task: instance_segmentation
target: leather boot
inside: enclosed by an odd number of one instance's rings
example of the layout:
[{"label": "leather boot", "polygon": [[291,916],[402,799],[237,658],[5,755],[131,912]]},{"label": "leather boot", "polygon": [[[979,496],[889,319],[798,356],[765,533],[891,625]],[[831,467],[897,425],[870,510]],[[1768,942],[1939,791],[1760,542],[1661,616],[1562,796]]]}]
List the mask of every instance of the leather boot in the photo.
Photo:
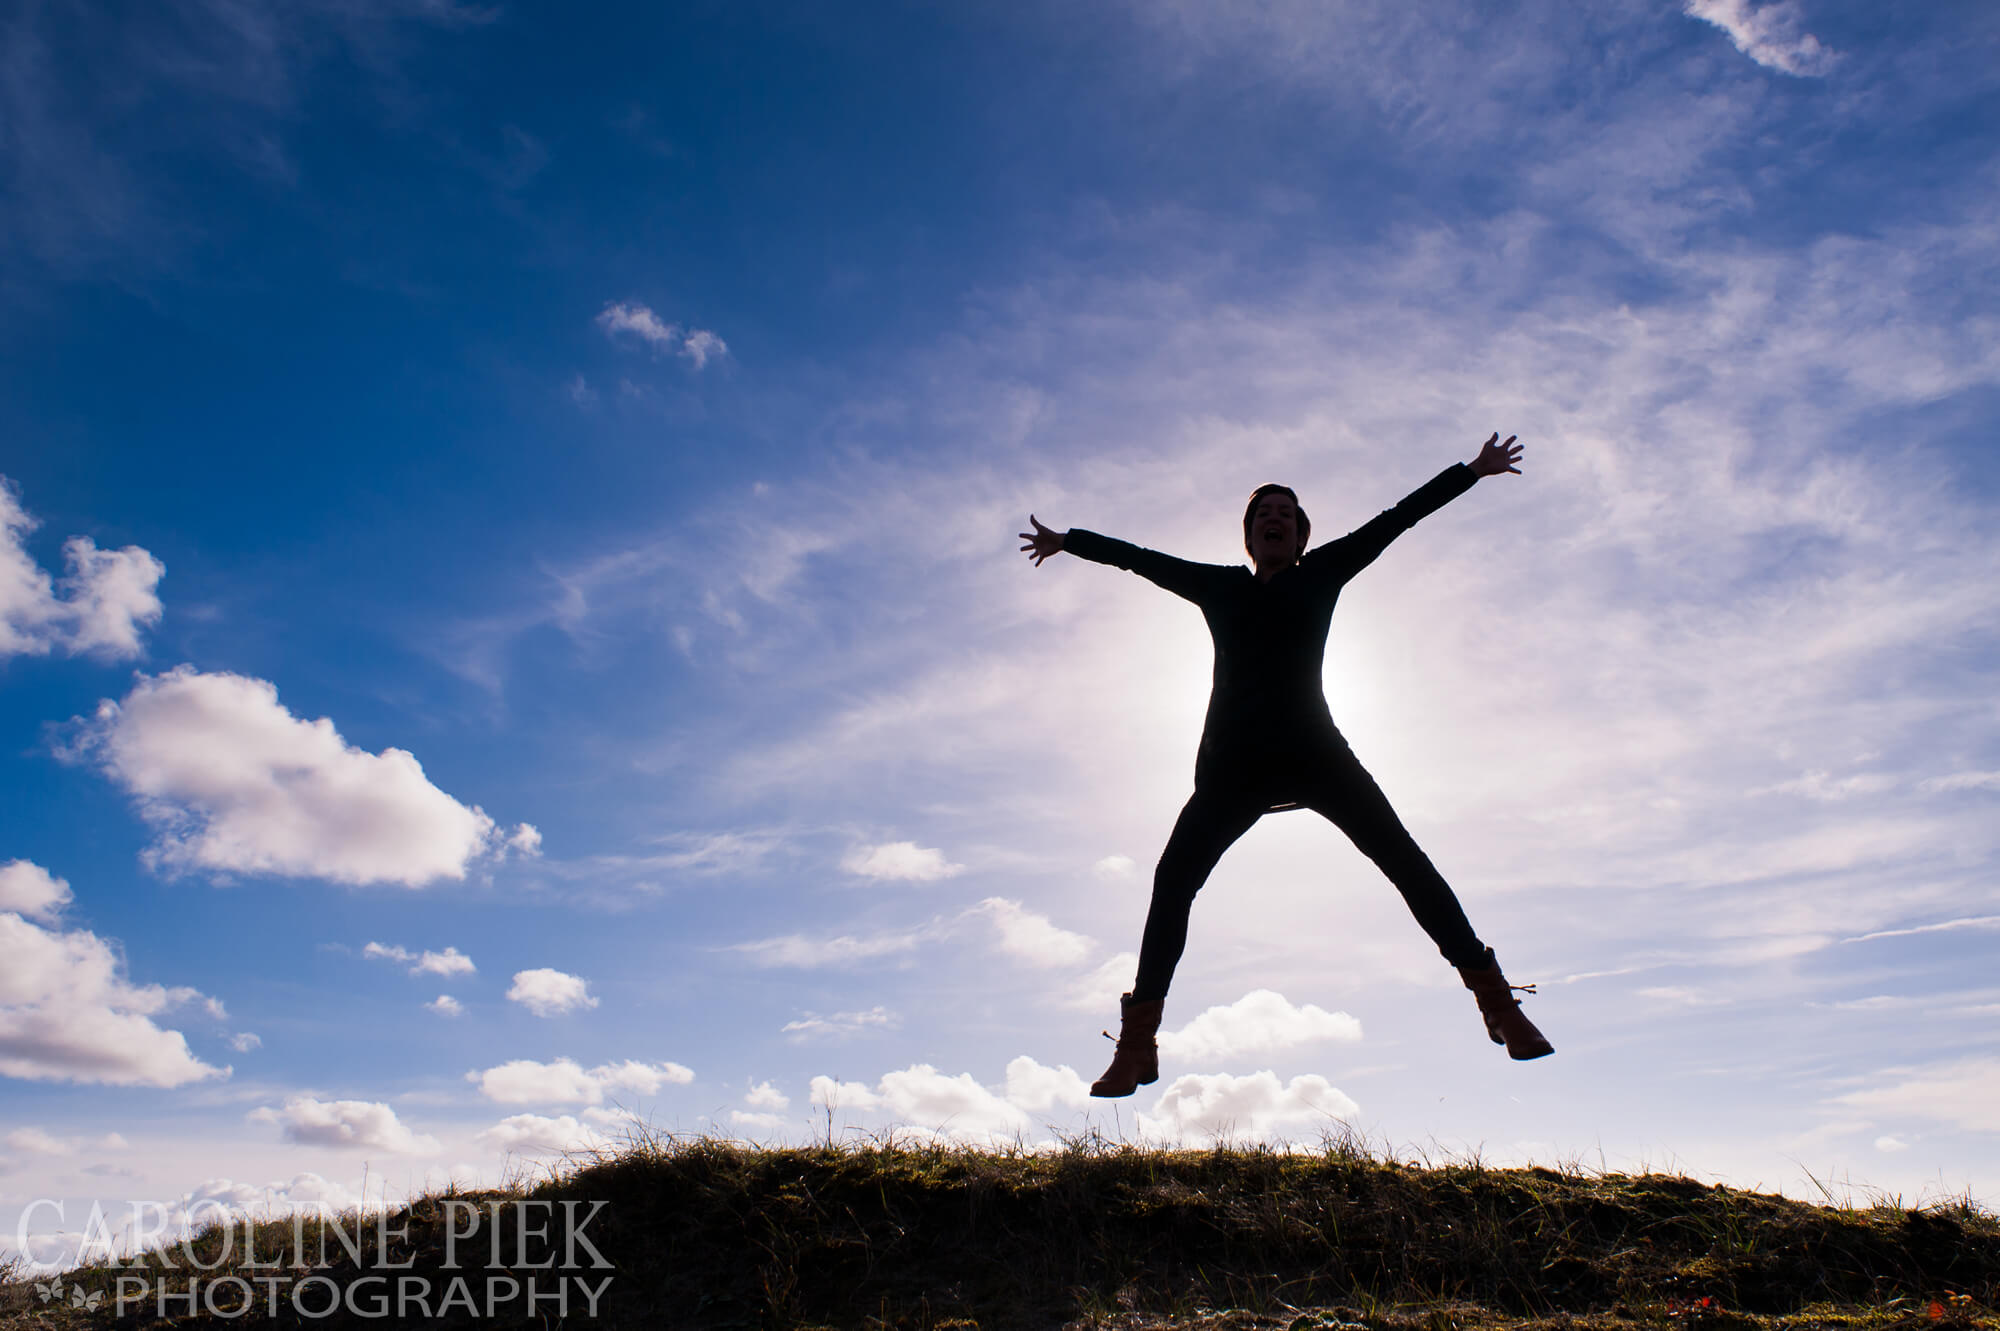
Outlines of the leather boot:
[{"label": "leather boot", "polygon": [[1115,1098],[1129,1096],[1141,1085],[1157,1082],[1159,1075],[1156,1035],[1163,1016],[1164,999],[1138,1002],[1128,993],[1121,996],[1121,1030],[1110,1067],[1090,1088],[1093,1097]]},{"label": "leather boot", "polygon": [[1489,1036],[1495,1043],[1505,1045],[1511,1058],[1525,1061],[1554,1053],[1553,1047],[1522,1011],[1514,992],[1534,993],[1535,985],[1511,985],[1498,965],[1493,951],[1489,948],[1480,967],[1458,967],[1465,986],[1473,992]]}]

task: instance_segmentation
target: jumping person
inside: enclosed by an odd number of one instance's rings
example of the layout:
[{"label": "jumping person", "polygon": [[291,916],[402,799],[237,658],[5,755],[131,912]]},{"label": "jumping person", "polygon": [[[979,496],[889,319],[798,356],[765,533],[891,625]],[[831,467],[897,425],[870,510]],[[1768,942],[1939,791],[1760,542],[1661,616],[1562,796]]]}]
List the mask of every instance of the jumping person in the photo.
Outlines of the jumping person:
[{"label": "jumping person", "polygon": [[1215,654],[1212,691],[1195,768],[1194,791],[1179,817],[1157,867],[1133,989],[1121,997],[1121,1032],[1110,1068],[1090,1089],[1093,1096],[1121,1098],[1158,1079],[1157,1033],[1171,977],[1184,949],[1192,902],[1222,854],[1267,812],[1306,806],[1333,822],[1386,874],[1475,998],[1489,1036],[1517,1060],[1542,1057],[1554,1049],[1522,1012],[1512,986],[1470,925],[1453,891],[1414,841],[1334,724],[1320,683],[1325,642],[1339,590],[1403,532],[1487,476],[1517,472],[1522,447],[1493,433],[1472,462],[1451,466],[1393,507],[1347,535],[1307,552],[1310,523],[1291,488],[1269,483],[1253,492],[1243,517],[1244,545],[1256,568],[1192,563],[1079,528],[1060,534],[1031,517],[1032,531],[1020,534],[1036,567],[1059,551],[1130,570],[1200,607],[1212,636]]}]

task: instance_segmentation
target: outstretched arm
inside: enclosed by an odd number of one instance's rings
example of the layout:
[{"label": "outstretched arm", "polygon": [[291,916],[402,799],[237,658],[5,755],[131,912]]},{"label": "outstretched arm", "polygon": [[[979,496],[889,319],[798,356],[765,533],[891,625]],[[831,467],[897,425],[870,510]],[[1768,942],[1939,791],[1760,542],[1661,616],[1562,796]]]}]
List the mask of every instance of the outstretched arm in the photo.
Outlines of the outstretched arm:
[{"label": "outstretched arm", "polygon": [[1053,531],[1042,524],[1031,514],[1030,521],[1034,531],[1018,533],[1027,543],[1020,548],[1028,554],[1037,567],[1047,558],[1064,550],[1064,533]]},{"label": "outstretched arm", "polygon": [[1200,604],[1204,588],[1227,569],[1194,563],[1082,529],[1055,532],[1031,515],[1031,531],[1019,533],[1025,543],[1021,548],[1037,567],[1052,554],[1065,551],[1088,561],[1107,564],[1133,571],[1175,594]]},{"label": "outstretched arm", "polygon": [[1483,444],[1473,462],[1451,466],[1388,510],[1347,535],[1309,552],[1303,562],[1344,582],[1379,556],[1388,545],[1413,525],[1471,488],[1479,477],[1517,471],[1522,450],[1512,435],[1502,442],[1496,432]]}]

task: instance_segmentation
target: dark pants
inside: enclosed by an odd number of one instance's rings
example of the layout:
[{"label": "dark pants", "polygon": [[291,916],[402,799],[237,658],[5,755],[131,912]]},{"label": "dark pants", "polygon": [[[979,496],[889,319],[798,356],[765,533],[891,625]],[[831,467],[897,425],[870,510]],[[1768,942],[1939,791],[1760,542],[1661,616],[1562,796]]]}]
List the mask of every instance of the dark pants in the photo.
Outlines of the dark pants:
[{"label": "dark pants", "polygon": [[1158,865],[1132,994],[1136,1002],[1164,998],[1184,948],[1192,902],[1223,853],[1279,801],[1310,808],[1338,826],[1389,878],[1447,961],[1456,966],[1480,966],[1487,954],[1451,889],[1401,823],[1381,790],[1343,742],[1316,758],[1309,775],[1280,789],[1254,780],[1200,782],[1179,817]]}]

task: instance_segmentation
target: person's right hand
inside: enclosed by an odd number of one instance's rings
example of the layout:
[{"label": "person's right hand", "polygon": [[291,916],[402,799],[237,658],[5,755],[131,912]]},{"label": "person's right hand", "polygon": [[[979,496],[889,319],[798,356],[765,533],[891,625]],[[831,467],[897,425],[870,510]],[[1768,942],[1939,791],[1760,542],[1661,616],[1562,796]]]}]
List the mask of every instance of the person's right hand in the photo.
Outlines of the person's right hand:
[{"label": "person's right hand", "polygon": [[1031,513],[1030,520],[1034,531],[1018,533],[1027,543],[1020,548],[1028,554],[1037,567],[1047,558],[1063,550],[1064,533],[1054,531],[1041,524]]}]

